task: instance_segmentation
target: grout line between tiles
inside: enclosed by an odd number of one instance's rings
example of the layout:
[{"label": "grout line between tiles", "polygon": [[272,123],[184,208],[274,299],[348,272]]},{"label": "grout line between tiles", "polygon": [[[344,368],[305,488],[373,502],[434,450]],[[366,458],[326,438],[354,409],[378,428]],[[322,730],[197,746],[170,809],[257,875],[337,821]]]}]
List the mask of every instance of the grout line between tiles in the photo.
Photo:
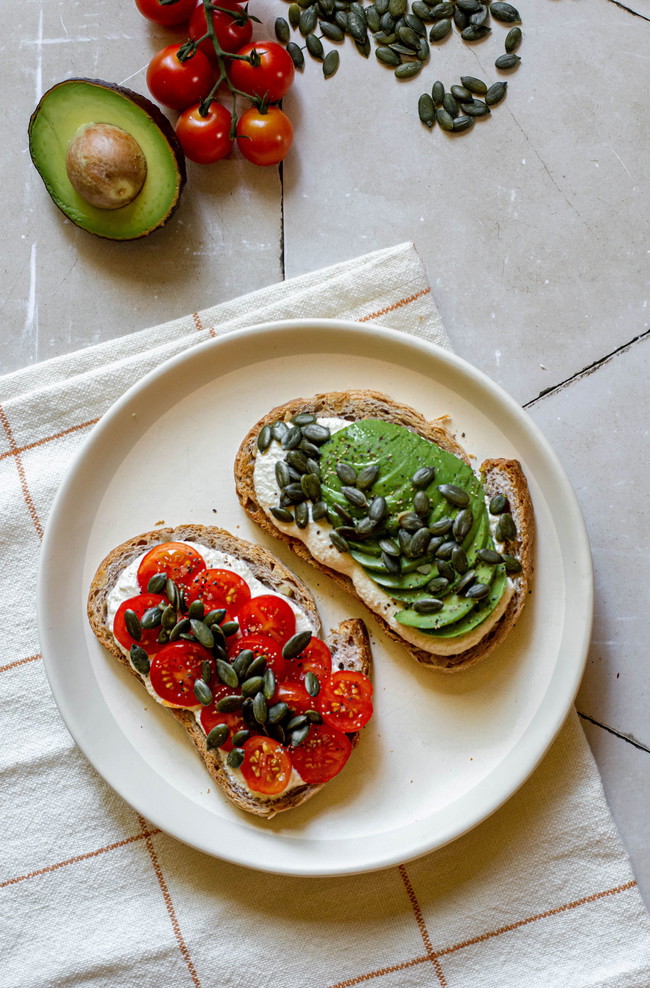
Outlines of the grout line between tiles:
[{"label": "grout line between tiles", "polygon": [[577,711],[580,718],[587,721],[593,725],[598,727],[618,738],[630,744],[640,750],[650,753],[650,747],[639,741],[633,735],[622,732],[603,724],[581,712]]},{"label": "grout line between tiles", "polygon": [[640,18],[647,21],[650,21],[650,19],[644,15],[634,10],[619,2],[619,0],[608,0],[616,6],[623,10],[632,15]]},{"label": "grout line between tiles", "polygon": [[279,164],[280,198],[280,273],[282,282],[286,280],[285,247],[284,200],[284,175],[283,164],[282,160]]}]

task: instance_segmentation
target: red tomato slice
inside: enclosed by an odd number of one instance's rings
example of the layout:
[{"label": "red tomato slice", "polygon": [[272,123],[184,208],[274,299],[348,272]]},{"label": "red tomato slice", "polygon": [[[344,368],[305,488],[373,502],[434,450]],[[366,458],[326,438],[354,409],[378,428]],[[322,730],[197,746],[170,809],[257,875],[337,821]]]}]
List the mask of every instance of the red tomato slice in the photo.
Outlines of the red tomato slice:
[{"label": "red tomato slice", "polygon": [[247,784],[252,791],[275,796],[285,790],[289,782],[292,770],[292,762],[285,748],[273,739],[256,734],[243,744],[245,755],[241,768],[242,773]]},{"label": "red tomato slice", "polygon": [[221,750],[228,751],[232,750],[232,735],[240,730],[248,729],[240,711],[226,712],[219,712],[216,708],[217,702],[226,696],[232,695],[241,691],[222,684],[212,686],[213,701],[210,705],[203,707],[200,714],[200,721],[206,735],[218,724],[226,723],[230,730],[230,735],[227,741],[221,746]]},{"label": "red tomato slice", "polygon": [[326,723],[344,732],[353,732],[359,730],[370,720],[373,710],[372,700],[373,690],[372,684],[368,677],[361,673],[352,671],[341,671],[333,674],[329,680],[324,683],[317,698],[318,709]]},{"label": "red tomato slice", "polygon": [[127,609],[133,610],[137,617],[141,619],[146,611],[157,606],[161,602],[167,604],[166,598],[160,595],[142,594],[124,601],[117,610],[113,625],[113,632],[117,640],[125,649],[129,650],[133,644],[139,644],[150,656],[163,648],[163,644],[157,642],[160,626],[152,629],[142,629],[142,634],[139,640],[134,639],[127,631],[124,619],[124,614]]},{"label": "red tomato slice", "polygon": [[196,642],[184,641],[177,641],[163,647],[152,659],[150,671],[150,680],[153,690],[166,704],[186,708],[199,708],[200,704],[194,693],[194,683],[197,678],[201,678],[203,661],[212,659],[211,651]]},{"label": "red tomato slice", "polygon": [[232,662],[244,649],[250,649],[256,657],[263,654],[267,659],[267,667],[272,669],[277,680],[286,678],[288,664],[282,655],[281,646],[271,638],[264,635],[252,634],[230,640],[228,647],[228,657]]},{"label": "red tomato slice", "polygon": [[288,662],[289,670],[286,679],[297,682],[304,682],[305,674],[310,671],[315,674],[321,683],[331,675],[332,669],[331,652],[325,642],[313,636],[308,646],[294,659]]},{"label": "red tomato slice", "polygon": [[278,683],[273,698],[273,703],[285,702],[295,713],[303,713],[308,710],[312,710],[316,709],[316,700],[308,694],[305,688],[300,684],[296,682],[287,681]]},{"label": "red tomato slice", "polygon": [[206,570],[206,565],[200,553],[195,549],[181,542],[168,542],[154,547],[144,557],[139,565],[137,577],[140,587],[145,591],[151,577],[162,571],[177,584],[181,586],[187,585],[198,571]]},{"label": "red tomato slice", "polygon": [[[247,583],[243,578],[230,570],[218,568],[200,570],[193,578],[188,588],[187,599],[189,603],[200,598],[207,610],[226,607],[230,615],[236,614],[239,609],[251,599],[251,593]],[[226,620],[232,619],[228,616]]]},{"label": "red tomato slice", "polygon": [[291,762],[305,783],[316,784],[327,782],[339,773],[346,763],[352,751],[352,745],[346,734],[326,724],[312,726],[305,741],[290,750]]},{"label": "red tomato slice", "polygon": [[240,609],[237,616],[242,634],[263,634],[273,639],[281,645],[294,635],[296,626],[294,613],[288,602],[281,597],[269,594],[254,597]]}]

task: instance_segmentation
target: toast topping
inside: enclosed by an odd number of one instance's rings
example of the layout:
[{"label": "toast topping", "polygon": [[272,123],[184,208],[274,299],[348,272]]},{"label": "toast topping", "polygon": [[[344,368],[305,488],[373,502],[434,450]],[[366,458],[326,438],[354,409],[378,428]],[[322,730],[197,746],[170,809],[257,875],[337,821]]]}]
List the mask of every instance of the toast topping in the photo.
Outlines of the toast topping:
[{"label": "toast topping", "polygon": [[386,420],[362,419],[353,422],[303,415],[270,426],[259,437],[254,479],[257,500],[276,526],[305,542],[315,559],[349,576],[362,599],[406,639],[427,651],[453,654],[472,646],[503,613],[513,593],[512,578],[519,564],[506,550],[517,534],[507,503],[489,506],[481,481],[467,462],[405,427]]},{"label": "toast topping", "polygon": [[153,697],[165,706],[192,711],[211,754],[236,781],[262,798],[272,798],[297,786],[326,782],[342,769],[352,749],[350,737],[368,722],[372,714],[372,685],[366,675],[334,669],[329,647],[315,635],[308,616],[290,599],[267,588],[240,559],[197,544],[177,542],[159,544],[125,568],[108,596],[106,622],[118,645]]}]

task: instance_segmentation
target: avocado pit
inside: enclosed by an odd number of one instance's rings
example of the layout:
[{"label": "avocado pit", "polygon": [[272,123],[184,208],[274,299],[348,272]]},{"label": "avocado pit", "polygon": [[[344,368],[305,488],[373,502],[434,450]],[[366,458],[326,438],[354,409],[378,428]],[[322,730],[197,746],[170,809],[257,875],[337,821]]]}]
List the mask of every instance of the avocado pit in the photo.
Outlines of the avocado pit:
[{"label": "avocado pit", "polygon": [[145,156],[140,145],[130,133],[110,123],[92,122],[80,126],[70,141],[66,156],[66,169],[69,180],[75,190],[88,204],[102,209],[115,210],[133,202],[143,187],[147,173],[147,165]]}]

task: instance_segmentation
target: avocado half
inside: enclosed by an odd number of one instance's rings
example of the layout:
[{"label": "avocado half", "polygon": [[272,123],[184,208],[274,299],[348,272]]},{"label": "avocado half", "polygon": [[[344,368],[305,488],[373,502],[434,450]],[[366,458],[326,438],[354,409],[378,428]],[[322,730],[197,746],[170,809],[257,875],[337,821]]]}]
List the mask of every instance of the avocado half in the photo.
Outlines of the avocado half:
[{"label": "avocado half", "polygon": [[[113,240],[131,240],[145,237],[166,223],[177,208],[186,180],[185,158],[172,126],[156,105],[141,95],[120,86],[99,80],[72,78],[55,85],[44,94],[29,121],[29,144],[31,157],[53,201],[74,224],[97,236]],[[146,162],[146,176],[140,190],[132,201],[118,208],[102,208],[92,205],[77,192],[70,181],[66,165],[69,146],[80,129],[92,123],[113,125],[130,135],[138,143]]]}]

